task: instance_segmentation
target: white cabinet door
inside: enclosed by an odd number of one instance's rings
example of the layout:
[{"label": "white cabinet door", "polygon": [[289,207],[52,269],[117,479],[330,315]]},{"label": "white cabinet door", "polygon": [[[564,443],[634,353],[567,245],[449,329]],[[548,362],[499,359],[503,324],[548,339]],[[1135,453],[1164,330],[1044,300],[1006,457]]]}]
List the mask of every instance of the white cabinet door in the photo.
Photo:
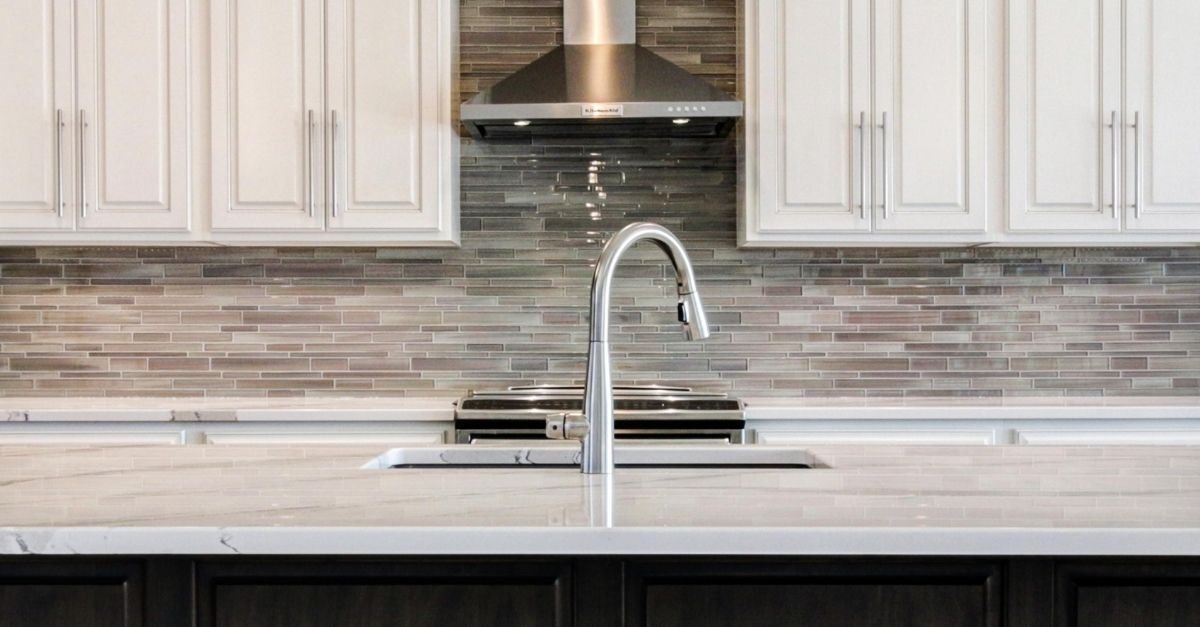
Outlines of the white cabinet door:
[{"label": "white cabinet door", "polygon": [[78,103],[74,127],[82,175],[77,178],[81,229],[187,230],[190,220],[188,189],[189,166],[188,75],[187,53],[189,0],[77,0],[77,69]]},{"label": "white cabinet door", "polygon": [[861,431],[848,430],[775,432],[771,431],[757,431],[756,436],[756,444],[786,446],[839,445],[954,445],[964,446],[977,445],[994,445],[996,442],[995,431],[986,429],[972,430],[949,430],[878,429]]},{"label": "white cabinet door", "polygon": [[286,432],[270,431],[232,431],[210,430],[205,433],[205,442],[214,445],[258,445],[262,446],[283,445],[362,445],[379,446],[381,454],[384,448],[407,446],[423,446],[444,444],[444,432],[401,433],[382,431],[316,431],[304,432],[290,431]]},{"label": "white cabinet door", "polygon": [[1115,138],[1111,124],[1121,107],[1121,0],[1013,0],[1009,5],[1008,201],[1010,229],[1018,231],[1114,231],[1120,228],[1119,176],[1119,127]]},{"label": "white cabinet door", "polygon": [[449,45],[442,23],[453,10],[442,0],[333,0],[328,3],[327,102],[330,147],[328,151],[329,227],[330,231],[371,231],[386,230],[435,233],[448,227],[450,212],[443,211],[444,204],[453,202],[446,164],[456,158],[446,136],[454,134],[439,83],[453,78],[440,46]]},{"label": "white cabinet door", "polygon": [[282,0],[260,1],[213,0],[211,8],[212,32],[212,229],[281,232],[323,229],[321,175],[323,88],[322,68],[323,12],[321,0]]},{"label": "white cabinet door", "polygon": [[986,117],[986,3],[975,0],[877,0],[875,18],[875,123],[879,125],[876,184],[876,229],[883,231],[982,231],[986,229],[987,126]]},{"label": "white cabinet door", "polygon": [[1015,443],[1027,445],[1077,446],[1121,446],[1162,445],[1167,446],[1200,445],[1200,430],[1188,430],[1110,429],[1106,430],[1088,429],[1057,430],[1047,429],[1018,429],[1015,433]]},{"label": "white cabinet door", "polygon": [[72,119],[71,16],[69,0],[4,0],[0,5],[0,103],[0,184],[0,230],[70,229],[73,225],[73,176],[70,128]]},{"label": "white cabinet door", "polygon": [[[767,240],[771,235],[801,241],[805,231],[870,231],[870,101],[871,79],[870,52],[870,2],[866,0],[751,0],[747,3],[748,109],[745,170],[747,178],[742,239],[748,242]],[[865,120],[867,128],[859,128],[860,120]]]},{"label": "white cabinet door", "polygon": [[0,446],[127,446],[132,445],[147,446],[179,445],[184,443],[182,431],[137,431],[89,429],[74,431],[65,430],[25,431],[0,431]]},{"label": "white cabinet door", "polygon": [[1200,3],[1195,0],[1126,0],[1126,31],[1125,188],[1127,227],[1132,230],[1174,231],[1183,230],[1200,231],[1200,37]]}]

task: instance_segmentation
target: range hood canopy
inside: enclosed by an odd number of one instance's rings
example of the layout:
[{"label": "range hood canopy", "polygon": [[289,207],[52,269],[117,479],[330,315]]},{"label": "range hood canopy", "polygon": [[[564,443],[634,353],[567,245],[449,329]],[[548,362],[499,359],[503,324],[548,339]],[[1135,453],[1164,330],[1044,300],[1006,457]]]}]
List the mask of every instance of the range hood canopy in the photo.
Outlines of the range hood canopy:
[{"label": "range hood canopy", "polygon": [[653,136],[714,137],[726,135],[743,112],[742,103],[658,55],[636,44],[636,0],[564,0],[564,45],[558,47],[462,105],[461,117],[469,132],[477,138],[506,138],[536,136],[614,136],[631,134]]}]

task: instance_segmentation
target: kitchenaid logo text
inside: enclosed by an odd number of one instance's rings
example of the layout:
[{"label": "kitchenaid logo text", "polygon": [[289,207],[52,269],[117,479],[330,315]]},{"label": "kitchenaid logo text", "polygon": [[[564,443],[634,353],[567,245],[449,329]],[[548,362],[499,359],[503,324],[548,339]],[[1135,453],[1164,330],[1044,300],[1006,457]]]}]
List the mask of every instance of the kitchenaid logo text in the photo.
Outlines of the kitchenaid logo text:
[{"label": "kitchenaid logo text", "polygon": [[582,115],[586,117],[621,117],[624,115],[623,110],[623,105],[617,104],[584,104],[582,107]]}]

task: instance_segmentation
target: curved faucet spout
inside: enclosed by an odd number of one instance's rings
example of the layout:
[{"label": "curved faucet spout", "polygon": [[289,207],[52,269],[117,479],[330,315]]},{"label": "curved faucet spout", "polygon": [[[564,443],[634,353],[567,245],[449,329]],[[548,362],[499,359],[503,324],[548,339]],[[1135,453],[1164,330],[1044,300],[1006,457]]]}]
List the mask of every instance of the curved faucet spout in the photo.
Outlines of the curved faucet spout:
[{"label": "curved faucet spout", "polygon": [[[597,262],[590,295],[590,337],[584,395],[584,417],[586,421],[586,433],[583,437],[581,471],[587,474],[609,474],[613,468],[614,416],[611,358],[608,343],[612,284],[617,266],[624,253],[639,241],[650,240],[663,250],[675,269],[679,319],[688,340],[706,339],[710,332],[691,262],[684,247],[675,235],[660,225],[642,222],[629,225],[614,235],[604,248]],[[566,417],[560,422],[547,423],[547,434],[553,437],[567,437]]]},{"label": "curved faucet spout", "polygon": [[675,270],[677,291],[679,298],[679,319],[688,338],[693,340],[709,338],[709,331],[707,321],[690,258],[679,239],[665,227],[653,223],[641,222],[628,225],[612,237],[603,250],[596,264],[591,290],[590,342],[607,342],[609,333],[611,291],[616,269],[625,252],[638,242],[648,239],[658,246],[666,255]]}]

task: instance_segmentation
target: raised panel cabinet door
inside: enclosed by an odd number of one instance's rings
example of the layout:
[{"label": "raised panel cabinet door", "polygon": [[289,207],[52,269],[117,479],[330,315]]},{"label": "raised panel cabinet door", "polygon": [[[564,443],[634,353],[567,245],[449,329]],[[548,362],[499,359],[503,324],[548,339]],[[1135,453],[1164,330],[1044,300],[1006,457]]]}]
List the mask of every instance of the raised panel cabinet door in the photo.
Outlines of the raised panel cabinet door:
[{"label": "raised panel cabinet door", "polygon": [[875,227],[882,231],[983,231],[986,227],[987,130],[986,115],[986,3],[970,0],[877,0],[875,19],[875,110],[873,123],[877,125]]},{"label": "raised panel cabinet door", "polygon": [[391,626],[420,627],[553,627],[573,624],[572,573],[569,563],[527,560],[516,561],[428,558],[409,562],[374,559],[363,561],[327,559],[318,562],[291,560],[248,560],[199,562],[196,569],[196,625],[204,627],[358,627]]},{"label": "raised panel cabinet door", "polygon": [[1194,560],[1160,558],[1156,560],[1137,559],[1077,562],[1064,560],[1056,564],[1054,586],[1054,624],[1058,627],[1190,627],[1197,624],[1200,613],[1200,566]]},{"label": "raised panel cabinet door", "polygon": [[1124,187],[1126,224],[1130,230],[1167,231],[1191,230],[1200,232],[1200,61],[1200,3],[1193,0],[1126,0],[1126,57],[1125,158],[1126,182]]},{"label": "raised panel cabinet door", "polygon": [[457,27],[452,4],[439,0],[331,0],[328,5],[327,111],[327,157],[328,221],[330,231],[386,231],[425,232],[430,240],[449,228],[455,192],[452,185],[454,128],[450,118],[449,83],[453,76],[450,32]]},{"label": "raised panel cabinet door", "polygon": [[321,0],[214,0],[211,5],[212,57],[212,230],[298,231],[323,229],[322,194],[323,44],[324,18]]},{"label": "raised panel cabinet door", "polygon": [[981,561],[938,564],[891,560],[821,562],[817,560],[726,562],[716,559],[700,561],[683,558],[675,563],[647,561],[626,563],[625,576],[624,624],[630,627],[717,627],[942,626],[1000,627],[1002,619],[1002,566]]},{"label": "raised panel cabinet door", "polygon": [[48,559],[0,562],[0,627],[142,627],[148,624],[144,621],[143,608],[146,602],[144,568],[136,562],[114,561],[93,562],[80,558],[65,559]]},{"label": "raised panel cabinet door", "polygon": [[73,175],[71,141],[72,100],[71,35],[71,0],[7,0],[0,3],[0,60],[0,145],[5,148],[0,153],[0,230],[71,229],[74,223],[72,185]]},{"label": "raised panel cabinet door", "polygon": [[[1072,231],[1108,232],[1120,229],[1120,185],[1121,31],[1121,0],[1013,0],[1009,5],[1008,192],[1009,230],[1053,232]],[[1111,126],[1116,119],[1117,133]]]},{"label": "raised panel cabinet door", "polygon": [[121,230],[187,230],[190,223],[189,183],[188,58],[189,0],[76,0],[78,105],[75,114],[76,139],[81,157],[78,196],[79,225],[82,229]]},{"label": "raised panel cabinet door", "polygon": [[870,230],[870,88],[870,0],[749,0],[747,4],[748,71],[749,93],[746,147],[747,192],[742,238],[747,241],[770,241],[771,237],[789,239],[807,232],[860,232]]}]

